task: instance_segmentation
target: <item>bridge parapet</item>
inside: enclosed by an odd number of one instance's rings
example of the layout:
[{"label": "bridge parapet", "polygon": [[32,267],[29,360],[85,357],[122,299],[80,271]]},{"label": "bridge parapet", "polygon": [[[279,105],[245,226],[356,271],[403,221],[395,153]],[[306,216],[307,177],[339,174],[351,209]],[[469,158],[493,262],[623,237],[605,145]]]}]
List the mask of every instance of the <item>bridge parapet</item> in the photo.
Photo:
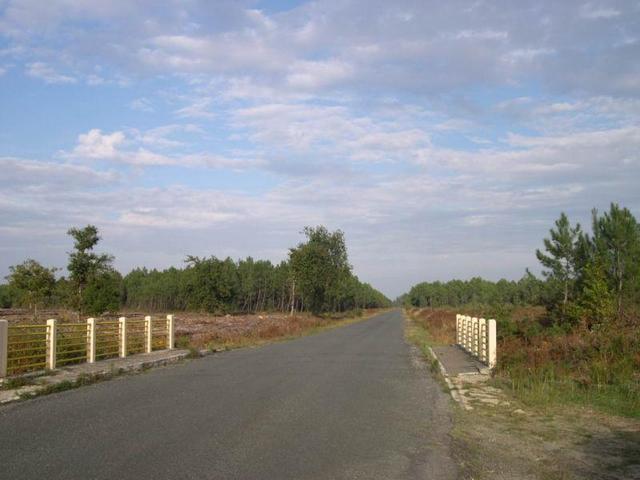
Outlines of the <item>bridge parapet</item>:
[{"label": "bridge parapet", "polygon": [[456,317],[456,343],[466,351],[491,368],[495,367],[497,359],[496,330],[496,323],[495,319],[486,319],[457,314]]},{"label": "bridge parapet", "polygon": [[175,344],[174,327],[174,318],[171,314],[163,318],[153,318],[147,315],[144,320],[131,320],[121,317],[116,321],[101,321],[90,317],[86,322],[68,323],[60,323],[55,319],[49,319],[45,324],[11,324],[6,320],[0,319],[0,378],[8,376],[41,370],[58,368],[65,365],[83,363],[91,363],[112,357],[123,358],[136,353],[150,353],[155,350],[173,349]]}]

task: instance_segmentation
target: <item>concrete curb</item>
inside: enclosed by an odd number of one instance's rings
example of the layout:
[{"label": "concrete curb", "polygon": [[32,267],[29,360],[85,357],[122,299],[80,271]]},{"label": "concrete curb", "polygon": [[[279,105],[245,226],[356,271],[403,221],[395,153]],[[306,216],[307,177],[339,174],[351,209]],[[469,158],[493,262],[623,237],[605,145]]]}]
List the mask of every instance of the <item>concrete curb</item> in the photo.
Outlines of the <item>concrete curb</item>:
[{"label": "concrete curb", "polygon": [[[157,351],[153,354],[141,354],[123,359],[116,359],[90,364],[86,364],[66,370],[62,369],[56,370],[54,375],[37,377],[38,384],[25,386],[9,390],[0,390],[0,404],[2,405],[26,399],[30,396],[36,396],[47,389],[64,382],[74,382],[84,375],[88,375],[92,377],[116,377],[123,374],[143,371],[151,368],[164,366],[180,362],[189,356],[190,352],[186,350],[170,350],[165,355],[159,356]],[[152,355],[157,358],[148,358]]]},{"label": "concrete curb", "polygon": [[460,406],[466,410],[472,410],[472,407],[467,402],[465,397],[459,392],[457,387],[452,382],[449,375],[446,370],[444,366],[431,347],[428,347],[428,350],[433,359],[437,362],[440,370],[449,389],[450,394],[454,401],[456,401]]}]

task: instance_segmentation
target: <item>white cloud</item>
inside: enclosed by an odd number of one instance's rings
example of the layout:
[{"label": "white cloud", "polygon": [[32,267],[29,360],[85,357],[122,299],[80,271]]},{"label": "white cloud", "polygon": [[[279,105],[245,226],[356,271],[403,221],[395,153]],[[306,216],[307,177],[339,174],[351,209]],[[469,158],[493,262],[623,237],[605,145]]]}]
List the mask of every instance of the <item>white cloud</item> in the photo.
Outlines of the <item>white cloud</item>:
[{"label": "white cloud", "polygon": [[204,97],[202,98],[198,98],[192,101],[190,104],[175,111],[175,113],[178,117],[185,118],[211,118],[216,115],[209,110],[213,102],[213,99],[209,97]]},{"label": "white cloud", "polygon": [[123,132],[117,131],[110,134],[103,134],[100,129],[93,129],[85,134],[78,135],[78,143],[73,152],[73,156],[82,158],[97,159],[113,159],[119,157],[119,152],[118,148],[125,142],[125,136]]},{"label": "white cloud", "polygon": [[617,9],[604,6],[595,5],[591,3],[587,3],[580,8],[580,15],[585,18],[593,20],[602,19],[609,19],[617,17],[622,13]]},{"label": "white cloud", "polygon": [[77,79],[74,77],[58,73],[50,66],[42,62],[33,62],[26,65],[26,74],[31,77],[43,80],[46,84],[73,84],[77,83]]},{"label": "white cloud", "polygon": [[287,84],[294,88],[315,90],[322,87],[326,87],[341,82],[350,78],[353,74],[353,68],[345,62],[335,59],[321,61],[303,61],[297,62],[291,66],[290,71],[286,78]]},{"label": "white cloud", "polygon": [[341,157],[357,161],[366,160],[375,161],[386,160],[413,155],[415,149],[423,147],[429,143],[429,135],[420,129],[407,127],[399,123],[394,124],[370,117],[354,115],[349,109],[341,106],[324,106],[301,104],[265,104],[260,106],[238,109],[233,113],[235,126],[246,130],[250,139],[262,145],[268,146],[271,151],[288,152],[289,156],[297,154],[305,154],[304,158],[310,162],[309,155],[322,157],[325,162],[331,157],[338,161]]},{"label": "white cloud", "polygon": [[78,136],[78,142],[71,152],[62,152],[61,157],[78,161],[95,160],[118,163],[138,168],[168,166],[176,166],[190,168],[226,169],[240,171],[263,166],[266,162],[258,157],[235,156],[235,157],[210,153],[160,153],[156,151],[185,146],[183,142],[167,138],[175,132],[202,133],[200,128],[194,125],[179,125],[173,124],[141,132],[133,130],[128,136],[122,131],[104,133],[99,129],[93,129],[86,133]]},{"label": "white cloud", "polygon": [[112,171],[104,171],[94,170],[86,166],[55,162],[45,162],[19,158],[5,157],[0,157],[0,169],[3,173],[0,183],[6,190],[27,185],[40,186],[45,189],[49,186],[54,185],[58,188],[63,185],[67,189],[72,188],[80,191],[86,186],[91,186],[111,184],[119,178],[118,174]]},{"label": "white cloud", "polygon": [[143,112],[151,113],[155,111],[153,104],[150,100],[144,97],[135,99],[129,103],[129,107],[133,110]]},{"label": "white cloud", "polygon": [[90,86],[98,86],[103,85],[108,82],[105,79],[98,75],[94,74],[89,74],[86,79],[86,83]]},{"label": "white cloud", "polygon": [[483,30],[479,31],[471,30],[461,30],[453,35],[453,39],[490,40],[503,40],[507,39],[509,35],[507,31]]}]

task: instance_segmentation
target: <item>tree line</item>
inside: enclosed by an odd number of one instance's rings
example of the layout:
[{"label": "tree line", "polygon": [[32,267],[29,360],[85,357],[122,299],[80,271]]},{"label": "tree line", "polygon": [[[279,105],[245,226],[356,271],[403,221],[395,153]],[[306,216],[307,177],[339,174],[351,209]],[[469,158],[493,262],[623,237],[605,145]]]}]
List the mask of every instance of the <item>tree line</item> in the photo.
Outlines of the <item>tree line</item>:
[{"label": "tree line", "polygon": [[640,225],[629,209],[612,203],[608,211],[600,214],[596,209],[592,210],[591,232],[585,232],[580,224],[572,225],[567,215],[562,213],[543,241],[543,249],[536,250],[536,256],[543,268],[542,278],[535,277],[529,271],[518,281],[501,280],[496,283],[475,277],[467,281],[455,280],[447,282],[423,282],[412,287],[410,291],[399,299],[401,303],[418,307],[459,306],[474,303],[544,305],[549,313],[550,318],[559,324],[572,326],[583,322],[590,330],[595,325],[618,320],[629,320],[637,322],[640,308]]},{"label": "tree line", "polygon": [[96,226],[89,225],[82,229],[72,228],[67,232],[74,239],[74,249],[69,253],[68,276],[56,277],[57,268],[48,268],[31,259],[10,268],[8,283],[0,286],[0,305],[4,307],[19,306],[29,307],[37,316],[37,308],[44,306],[63,306],[75,310],[79,317],[85,313],[95,315],[124,308],[163,311],[194,310],[221,313],[268,311],[325,313],[387,306],[391,303],[383,294],[355,276],[349,263],[344,235],[340,230],[331,233],[324,226],[304,228],[306,240],[291,248],[287,260],[274,264],[268,260],[255,260],[250,257],[236,261],[226,258],[187,256],[184,268],[171,267],[163,270],[137,268],[123,276],[113,268],[113,256],[94,252],[100,238]]},{"label": "tree line", "polygon": [[413,286],[408,293],[399,298],[398,303],[419,307],[462,306],[472,304],[501,304],[505,303],[517,305],[535,305],[541,303],[543,283],[528,271],[519,281],[501,280],[494,282],[477,277],[473,277],[469,280],[453,280],[445,282],[422,282]]}]

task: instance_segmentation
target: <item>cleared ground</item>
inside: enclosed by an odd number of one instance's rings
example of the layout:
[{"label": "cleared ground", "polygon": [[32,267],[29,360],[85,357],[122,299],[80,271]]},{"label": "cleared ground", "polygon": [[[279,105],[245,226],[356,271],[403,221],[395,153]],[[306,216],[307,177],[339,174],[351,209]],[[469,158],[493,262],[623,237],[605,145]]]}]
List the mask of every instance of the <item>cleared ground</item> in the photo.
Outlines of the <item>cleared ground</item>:
[{"label": "cleared ground", "polygon": [[450,399],[414,358],[403,338],[403,319],[400,311],[393,311],[356,324],[288,342],[218,354],[173,367],[155,370],[140,376],[122,378],[0,409],[0,464],[5,478],[101,478],[348,479],[445,479],[458,477],[450,443]]}]

